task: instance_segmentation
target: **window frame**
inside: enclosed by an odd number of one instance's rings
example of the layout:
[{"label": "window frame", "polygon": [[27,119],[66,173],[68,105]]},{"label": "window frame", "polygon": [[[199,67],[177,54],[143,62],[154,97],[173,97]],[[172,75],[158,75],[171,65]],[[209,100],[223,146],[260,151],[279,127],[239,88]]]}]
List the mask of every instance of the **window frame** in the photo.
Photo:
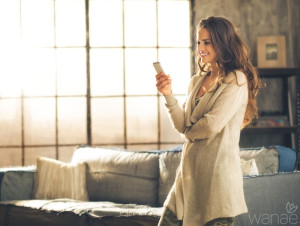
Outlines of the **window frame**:
[{"label": "window frame", "polygon": [[[86,41],[85,46],[69,47],[67,48],[85,48],[86,56],[86,95],[57,95],[57,71],[56,74],[56,95],[49,97],[55,99],[55,144],[33,145],[29,145],[25,144],[25,115],[24,104],[26,99],[35,98],[50,98],[43,96],[25,96],[22,90],[21,97],[0,97],[0,99],[15,99],[20,100],[21,108],[21,145],[0,145],[0,153],[4,149],[12,149],[21,148],[21,161],[22,165],[25,165],[25,149],[36,148],[54,148],[55,152],[54,156],[56,159],[60,159],[60,148],[70,147],[74,147],[80,144],[59,144],[58,104],[59,98],[64,97],[72,98],[73,97],[82,97],[86,98],[86,142],[79,145],[98,146],[105,146],[110,147],[114,146],[124,148],[141,147],[146,145],[153,146],[153,149],[160,149],[169,146],[182,144],[183,141],[173,142],[166,142],[161,140],[161,128],[162,124],[161,119],[161,115],[163,101],[161,96],[158,92],[155,94],[146,94],[142,95],[134,94],[126,94],[126,87],[125,52],[127,48],[133,48],[125,46],[124,11],[124,2],[127,0],[122,0],[122,7],[123,13],[122,17],[123,21],[123,46],[121,47],[123,50],[123,95],[105,96],[91,96],[91,49],[99,47],[91,47],[89,36],[90,31],[89,4],[90,0],[84,0],[85,10],[85,31]],[[101,143],[93,142],[92,131],[92,98],[116,98],[123,98],[123,117],[124,124],[123,128],[124,138],[124,143]],[[154,97],[157,101],[157,142],[128,142],[127,104],[127,99],[132,97]],[[190,72],[194,71],[193,64],[193,52],[192,50],[194,46],[191,35],[189,47],[162,47],[158,45],[159,34],[158,2],[162,0],[155,0],[156,6],[156,28],[157,30],[156,35],[157,43],[155,47],[150,47],[156,49],[157,57],[159,60],[159,49],[164,48],[182,48],[189,49],[190,53]],[[193,34],[192,24],[193,20],[191,7],[192,7],[191,1],[185,0],[178,0],[181,1],[189,1],[189,19],[190,33]],[[56,30],[56,13],[55,8],[56,0],[53,0],[54,8],[54,37]],[[55,56],[57,60],[57,49],[66,47],[57,46],[55,37],[54,44]],[[22,0],[20,0],[20,16],[22,13]],[[21,34],[22,36],[22,21],[20,21],[20,26]],[[178,97],[185,97],[185,94],[177,94]],[[136,48],[148,48],[146,47],[133,47]],[[166,0],[169,1],[179,1],[177,0]],[[111,47],[115,49],[120,47]],[[39,47],[42,48],[50,48],[48,47]]]}]

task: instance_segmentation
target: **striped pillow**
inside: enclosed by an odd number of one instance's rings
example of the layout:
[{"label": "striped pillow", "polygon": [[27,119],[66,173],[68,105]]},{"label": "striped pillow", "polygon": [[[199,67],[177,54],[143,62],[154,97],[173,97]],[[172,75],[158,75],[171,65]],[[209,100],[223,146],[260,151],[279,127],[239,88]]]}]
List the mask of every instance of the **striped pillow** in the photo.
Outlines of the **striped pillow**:
[{"label": "striped pillow", "polygon": [[88,200],[88,195],[86,187],[86,163],[64,163],[60,161],[48,158],[42,157],[37,158],[37,168],[35,177],[34,188],[34,195],[36,199],[48,199],[67,198],[86,201]]}]

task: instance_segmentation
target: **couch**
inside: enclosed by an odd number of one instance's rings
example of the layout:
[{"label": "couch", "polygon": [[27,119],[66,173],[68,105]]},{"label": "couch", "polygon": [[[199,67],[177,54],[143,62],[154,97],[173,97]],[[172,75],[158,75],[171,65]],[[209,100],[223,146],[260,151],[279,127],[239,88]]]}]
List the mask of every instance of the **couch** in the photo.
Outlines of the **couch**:
[{"label": "couch", "polygon": [[[75,150],[70,163],[52,162],[60,167],[61,171],[54,171],[50,168],[52,161],[45,163],[43,158],[38,160],[37,166],[4,168],[0,169],[1,194],[0,209],[0,226],[15,226],[19,225],[42,226],[64,226],[68,225],[77,226],[109,225],[114,226],[144,226],[157,225],[162,211],[162,205],[174,181],[176,170],[180,161],[182,145],[165,151],[155,150],[143,152],[99,147],[79,147]],[[259,174],[243,176],[245,197],[249,212],[235,217],[235,226],[264,225],[300,225],[300,194],[300,171],[295,170],[296,162],[296,154],[294,150],[279,146],[241,149],[240,156],[247,161],[255,159]],[[79,184],[81,187],[63,195],[54,189],[58,187],[67,190]],[[63,170],[67,171],[62,175]],[[57,178],[61,179],[60,183]]]}]

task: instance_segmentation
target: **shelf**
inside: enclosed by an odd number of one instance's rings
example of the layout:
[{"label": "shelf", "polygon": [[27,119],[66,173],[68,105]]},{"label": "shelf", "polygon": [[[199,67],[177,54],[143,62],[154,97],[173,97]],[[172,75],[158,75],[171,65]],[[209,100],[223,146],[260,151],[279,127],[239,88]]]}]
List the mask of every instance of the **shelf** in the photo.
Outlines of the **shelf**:
[{"label": "shelf", "polygon": [[[254,126],[246,128],[241,132],[241,136],[245,136],[256,135],[261,136],[264,134],[272,136],[274,134],[280,134],[284,135],[284,139],[286,143],[296,150],[298,158],[297,169],[300,170],[300,67],[294,68],[288,67],[283,68],[256,68],[258,74],[261,79],[270,79],[274,78],[277,79],[281,79],[282,84],[283,88],[282,92],[282,99],[287,101],[283,102],[284,109],[288,111],[283,110],[283,112],[264,112],[266,116],[277,116],[284,115],[291,118],[291,113],[292,107],[290,106],[295,106],[296,114],[295,116],[296,118],[295,126],[282,126]],[[289,88],[291,82],[295,82],[295,88],[296,86],[295,95],[295,102],[292,102],[291,95],[289,92]],[[295,78],[295,80],[290,80],[291,77]],[[261,112],[259,115],[263,115]],[[251,139],[248,140],[251,141]]]},{"label": "shelf", "polygon": [[246,128],[242,130],[242,133],[248,133],[246,134],[253,133],[269,133],[267,132],[274,133],[296,133],[297,131],[297,126],[276,126],[272,127],[252,127]]},{"label": "shelf", "polygon": [[278,78],[294,76],[299,76],[300,74],[300,68],[257,68],[257,71],[260,77],[263,78]]}]

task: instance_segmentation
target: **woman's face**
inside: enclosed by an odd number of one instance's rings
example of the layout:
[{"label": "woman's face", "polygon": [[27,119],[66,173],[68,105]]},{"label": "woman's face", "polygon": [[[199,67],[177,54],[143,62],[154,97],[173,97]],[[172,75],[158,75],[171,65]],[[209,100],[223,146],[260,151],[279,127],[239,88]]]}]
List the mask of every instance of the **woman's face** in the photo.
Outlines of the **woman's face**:
[{"label": "woman's face", "polygon": [[210,63],[211,65],[215,65],[217,61],[217,56],[214,47],[213,47],[210,34],[206,28],[200,28],[198,34],[197,47],[198,45],[198,51],[200,55],[201,62],[204,63]]}]

